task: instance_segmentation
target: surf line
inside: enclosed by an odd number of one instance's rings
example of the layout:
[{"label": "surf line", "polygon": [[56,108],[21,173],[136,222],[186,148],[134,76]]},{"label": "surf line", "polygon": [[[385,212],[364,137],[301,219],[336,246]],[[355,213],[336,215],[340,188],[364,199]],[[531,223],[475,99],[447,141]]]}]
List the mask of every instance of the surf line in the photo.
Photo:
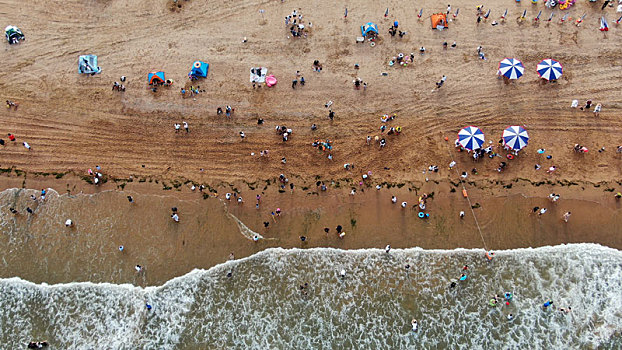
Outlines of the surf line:
[{"label": "surf line", "polygon": [[[471,212],[474,219],[484,247],[485,251],[488,251],[488,249],[485,241],[483,235],[482,231],[474,211],[473,208],[470,198],[467,194],[467,192],[465,184],[463,180],[458,172],[457,167],[454,167],[453,169],[458,177],[463,189],[463,194],[465,198],[466,196],[467,201],[468,201]],[[446,145],[448,152],[449,155],[452,161],[455,161],[448,144],[446,140]]]}]

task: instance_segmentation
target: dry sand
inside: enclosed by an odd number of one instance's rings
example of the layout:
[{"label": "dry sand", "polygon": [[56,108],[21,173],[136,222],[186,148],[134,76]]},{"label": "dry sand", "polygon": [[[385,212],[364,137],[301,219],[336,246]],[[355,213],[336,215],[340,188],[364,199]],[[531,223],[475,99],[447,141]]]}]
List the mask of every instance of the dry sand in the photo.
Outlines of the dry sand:
[{"label": "dry sand", "polygon": [[[229,182],[241,190],[250,209],[234,213],[255,230],[268,218],[265,210],[253,213],[255,191],[243,187],[245,182],[256,188],[284,172],[296,185],[296,194],[282,193],[272,185],[265,201],[307,217],[315,208],[323,212],[322,219],[306,226],[311,231],[357,216],[357,229],[374,235],[317,244],[353,248],[385,245],[442,248],[483,246],[477,230],[469,222],[467,235],[455,221],[460,195],[449,190],[458,177],[445,168],[454,157],[460,171],[477,167],[480,175],[470,176],[472,197],[486,207],[517,205],[523,211],[558,187],[537,187],[527,183],[567,184],[562,197],[572,199],[574,229],[564,228],[556,211],[542,224],[527,216],[512,216],[515,224],[529,226],[526,234],[516,229],[510,238],[501,236],[509,216],[498,210],[481,213],[488,245],[494,249],[577,241],[595,241],[619,247],[619,209],[610,191],[621,191],[621,156],[615,153],[622,129],[620,118],[622,45],[612,9],[606,11],[612,29],[606,33],[599,32],[600,5],[578,4],[568,11],[572,18],[588,13],[583,26],[557,23],[564,12],[557,11],[553,23],[546,23],[550,11],[539,5],[496,0],[485,3],[493,11],[487,23],[475,24],[475,0],[451,4],[461,12],[457,20],[441,33],[430,28],[429,14],[447,8],[435,1],[381,3],[364,1],[348,2],[349,17],[343,20],[344,5],[322,0],[317,2],[183,1],[180,11],[170,11],[170,1],[2,1],[0,23],[19,25],[28,40],[1,51],[0,90],[4,98],[20,102],[19,110],[0,113],[1,130],[15,134],[18,142],[1,148],[0,168],[13,167],[27,172],[26,178],[2,178],[5,186],[40,188],[40,181],[64,193],[67,181],[78,190],[99,191],[73,179],[34,178],[35,173],[70,172],[83,176],[87,169],[101,164],[106,175],[119,179],[158,179],[169,184],[189,180],[223,190]],[[429,208],[452,222],[442,226],[434,216],[427,229],[438,238],[412,238],[408,226],[419,222],[414,211],[399,222],[389,206],[390,193],[347,196],[348,189],[329,191],[328,197],[310,201],[317,177],[327,182],[358,178],[366,171],[372,171],[371,184],[386,182],[443,194]],[[456,152],[451,145],[457,131],[465,125],[478,125],[495,144],[507,125],[524,125],[531,134],[530,144],[503,174],[495,171],[501,158],[484,160],[474,165],[467,154]],[[209,77],[199,83],[206,92],[183,100],[179,93],[196,58],[210,63]],[[397,113],[398,118],[389,125],[403,127],[400,137],[388,137],[386,149],[365,146],[366,135],[379,135],[380,115]],[[296,246],[301,220],[293,219],[272,235],[280,239],[244,248],[243,256],[271,245]],[[521,58],[527,70],[520,80],[507,85],[495,78],[498,62],[505,57]],[[308,38],[288,39],[283,18],[297,7],[313,25]],[[564,76],[555,84],[542,84],[535,71],[536,63],[551,56],[564,64]],[[253,90],[247,79],[250,66],[266,66],[279,80],[277,87]],[[376,47],[355,43],[361,23],[377,21],[382,39]],[[77,59],[80,54],[97,54],[103,73],[93,77],[77,75]],[[152,94],[146,85],[147,72],[162,69],[176,84]],[[600,117],[569,108],[573,98],[583,103],[588,98],[604,105]],[[329,138],[334,142],[333,162],[310,146],[312,140]],[[390,58],[400,52],[416,54],[415,64],[405,68],[387,66]],[[199,261],[191,255],[170,274],[186,271],[189,266],[207,267],[225,258]],[[274,133],[274,125],[286,125],[295,131],[286,144]],[[432,163],[442,168],[435,182],[425,183],[423,171]],[[404,38],[392,37],[386,32],[394,19],[409,33]],[[129,79],[125,93],[111,92],[111,84],[124,74]],[[237,110],[230,120],[216,115],[216,107],[230,104]],[[303,88],[291,89],[295,71],[300,70],[308,82]],[[353,90],[351,80],[357,76],[370,84],[366,91]],[[336,119],[330,123],[323,103],[333,99]],[[192,132],[175,134],[173,124],[186,120]],[[591,148],[589,154],[577,155],[571,151],[576,142]],[[506,8],[510,8],[507,23],[491,27]],[[314,58],[323,62],[321,74],[310,71]],[[594,219],[597,212],[613,220],[610,226]],[[442,75],[449,77],[442,89],[431,92]],[[515,19],[527,8],[529,20],[519,25]],[[482,44],[488,60],[480,61],[475,51]],[[552,164],[559,166],[555,175],[548,175],[543,171]],[[441,42],[457,42],[457,48],[444,50]],[[345,161],[357,165],[353,172],[343,171]],[[537,148],[546,148],[551,161],[536,153]],[[270,158],[257,157],[261,149],[270,149]],[[541,23],[530,21],[542,8]],[[30,152],[19,144],[25,140],[33,147]],[[428,49],[423,57],[416,51],[421,45]],[[416,19],[420,7],[424,7],[424,19]],[[388,19],[382,16],[387,5],[391,9]],[[242,130],[248,135],[242,142],[237,134]],[[521,180],[510,190],[502,186]],[[595,227],[599,233],[593,238],[588,233]],[[318,131],[309,130],[312,123],[318,124]],[[161,192],[151,186],[146,193]],[[533,170],[536,162],[545,169]],[[257,126],[258,116],[266,122]],[[595,151],[606,145],[603,154]]]}]

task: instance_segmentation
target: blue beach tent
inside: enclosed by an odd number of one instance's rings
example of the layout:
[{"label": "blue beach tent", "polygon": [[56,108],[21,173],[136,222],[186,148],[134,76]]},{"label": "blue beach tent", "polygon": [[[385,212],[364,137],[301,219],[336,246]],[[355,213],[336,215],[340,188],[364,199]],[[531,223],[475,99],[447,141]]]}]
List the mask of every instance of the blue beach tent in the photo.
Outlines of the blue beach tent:
[{"label": "blue beach tent", "polygon": [[209,64],[201,61],[194,61],[192,69],[189,74],[189,77],[194,78],[202,77],[206,77],[208,73],[209,68]]},{"label": "blue beach tent", "polygon": [[156,72],[152,72],[148,74],[148,81],[149,85],[158,84],[164,84],[166,80],[165,75],[163,71],[160,71]]},{"label": "blue beach tent", "polygon": [[93,75],[101,72],[101,67],[98,66],[98,60],[96,55],[81,55],[79,57],[78,72],[81,74],[89,74]]},{"label": "blue beach tent", "polygon": [[363,37],[368,37],[366,36],[374,37],[378,35],[378,28],[376,24],[371,22],[369,22],[364,25],[361,26],[361,32]]}]

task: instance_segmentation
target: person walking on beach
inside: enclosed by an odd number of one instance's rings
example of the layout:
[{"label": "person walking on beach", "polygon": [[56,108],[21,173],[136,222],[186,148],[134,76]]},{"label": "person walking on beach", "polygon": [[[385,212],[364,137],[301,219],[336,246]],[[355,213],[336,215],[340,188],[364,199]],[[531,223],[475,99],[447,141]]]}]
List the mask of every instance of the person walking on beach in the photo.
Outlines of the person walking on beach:
[{"label": "person walking on beach", "polygon": [[562,219],[563,217],[563,220],[567,223],[570,216],[571,216],[571,212],[569,211],[565,213],[564,212]]},{"label": "person walking on beach", "polygon": [[174,126],[176,134],[177,133],[179,132],[181,125],[179,123],[175,123]]},{"label": "person walking on beach", "polygon": [[189,126],[187,122],[183,121],[183,125],[186,131],[186,133],[189,133]]},{"label": "person walking on beach", "polygon": [[390,253],[391,247],[392,246],[388,245],[385,247],[385,251],[388,255]]},{"label": "person walking on beach", "polygon": [[610,2],[610,0],[605,0],[601,8],[601,11],[605,9],[609,4]]}]

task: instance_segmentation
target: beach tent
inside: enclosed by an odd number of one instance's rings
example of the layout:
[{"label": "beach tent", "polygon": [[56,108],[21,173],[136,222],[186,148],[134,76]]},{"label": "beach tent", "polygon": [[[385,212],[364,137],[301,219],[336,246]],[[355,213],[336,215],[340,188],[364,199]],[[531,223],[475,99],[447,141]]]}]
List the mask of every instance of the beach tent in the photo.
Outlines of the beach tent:
[{"label": "beach tent", "polygon": [[368,36],[373,38],[374,37],[378,35],[378,28],[376,24],[371,22],[369,22],[361,26],[361,33],[363,37],[367,37]]},{"label": "beach tent", "polygon": [[551,81],[552,80],[556,80],[562,76],[563,69],[561,64],[557,61],[553,59],[543,59],[537,66],[537,72],[541,78]]},{"label": "beach tent", "polygon": [[250,82],[253,83],[265,83],[266,81],[267,68],[263,67],[255,67],[250,69]]},{"label": "beach tent", "polygon": [[479,149],[483,145],[485,141],[483,132],[478,128],[474,126],[467,126],[459,131],[458,136],[458,140],[460,145],[464,148],[468,150],[475,150]]},{"label": "beach tent", "polygon": [[79,55],[78,72],[81,74],[89,74],[93,75],[101,72],[101,67],[98,66],[97,55]]},{"label": "beach tent", "polygon": [[194,78],[202,77],[206,77],[208,73],[209,68],[209,64],[201,61],[195,61],[189,74],[189,77]]},{"label": "beach tent", "polygon": [[444,29],[448,28],[447,18],[445,13],[436,13],[438,14],[433,14],[431,17],[431,24],[433,29],[443,30]]},{"label": "beach tent", "polygon": [[519,126],[510,126],[505,129],[502,135],[503,143],[510,148],[517,151],[523,148],[528,145],[529,136],[527,132],[523,127]]},{"label": "beach tent", "polygon": [[165,78],[165,74],[162,70],[157,72],[150,72],[148,75],[148,81],[149,85],[158,84],[164,84],[166,80]]},{"label": "beach tent", "polygon": [[25,37],[19,28],[15,26],[11,25],[10,25],[5,28],[5,34],[6,38],[10,45],[11,44],[15,44],[19,43],[20,40],[25,40]]},{"label": "beach tent", "polygon": [[509,79],[518,79],[523,75],[524,71],[524,67],[521,61],[517,59],[513,58],[506,58],[500,62],[499,67],[500,74]]}]

